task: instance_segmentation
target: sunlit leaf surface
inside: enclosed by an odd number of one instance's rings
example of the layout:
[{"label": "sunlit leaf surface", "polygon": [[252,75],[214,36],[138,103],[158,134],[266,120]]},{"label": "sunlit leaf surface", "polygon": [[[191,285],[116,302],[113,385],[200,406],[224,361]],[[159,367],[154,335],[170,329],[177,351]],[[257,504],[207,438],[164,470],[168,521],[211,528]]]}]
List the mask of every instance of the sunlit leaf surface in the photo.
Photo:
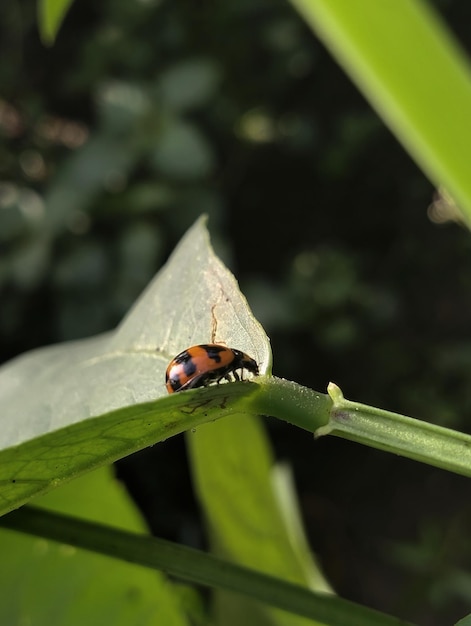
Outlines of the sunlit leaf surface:
[{"label": "sunlit leaf surface", "polygon": [[[185,393],[167,397],[164,381],[167,364],[180,351],[194,344],[213,341],[242,349],[256,359],[265,372],[270,358],[268,343],[261,327],[251,314],[234,278],[214,254],[210,246],[204,223],[200,220],[186,235],[168,262],[145,291],[116,331],[99,337],[38,350],[24,355],[0,368],[0,511],[10,510],[30,497],[96,466],[116,459],[208,419],[211,402],[203,407],[193,407],[184,420],[180,408],[188,403]],[[240,397],[254,390],[254,385],[234,384],[231,388],[231,398]],[[215,418],[221,413],[219,405],[224,404],[223,413],[231,410],[231,401],[214,401]],[[209,394],[217,398],[221,390],[213,389]]]}]

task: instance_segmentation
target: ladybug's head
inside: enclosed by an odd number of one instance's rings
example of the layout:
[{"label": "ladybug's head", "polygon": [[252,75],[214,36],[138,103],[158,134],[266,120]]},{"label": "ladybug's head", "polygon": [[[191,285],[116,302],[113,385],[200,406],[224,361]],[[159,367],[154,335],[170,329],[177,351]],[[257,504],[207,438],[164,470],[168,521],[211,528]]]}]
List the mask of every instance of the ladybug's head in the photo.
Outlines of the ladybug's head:
[{"label": "ladybug's head", "polygon": [[237,367],[245,369],[253,374],[253,375],[258,376],[259,374],[259,368],[257,362],[252,358],[245,353],[236,349],[232,349],[232,350],[237,361]]}]

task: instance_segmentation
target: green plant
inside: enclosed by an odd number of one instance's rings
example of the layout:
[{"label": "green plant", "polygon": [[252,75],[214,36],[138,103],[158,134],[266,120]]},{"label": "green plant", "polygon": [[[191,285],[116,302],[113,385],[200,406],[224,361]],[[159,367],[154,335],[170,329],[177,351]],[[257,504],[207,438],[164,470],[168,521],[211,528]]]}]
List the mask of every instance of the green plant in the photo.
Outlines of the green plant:
[{"label": "green plant", "polygon": [[[263,333],[247,310],[230,277],[212,255],[200,224],[191,232],[163,274],[113,335],[29,355],[3,368],[2,390],[5,410],[4,449],[1,455],[4,512],[93,468],[186,429],[188,435],[197,488],[206,511],[216,552],[228,558],[326,592],[328,587],[306,554],[302,535],[291,517],[294,505],[283,506],[290,487],[272,486],[270,454],[255,419],[240,416],[268,413],[318,434],[333,433],[469,475],[469,436],[354,403],[345,402],[337,388],[331,387],[331,398],[269,376],[270,351]],[[438,75],[449,83],[440,86],[439,94],[447,93],[447,101],[430,99],[436,73],[425,75],[424,101],[413,97],[414,106],[410,111],[400,98],[411,94],[415,83],[403,83],[383,32],[406,23],[412,31],[401,42],[401,62],[414,58],[414,49],[424,34],[417,26],[438,27],[419,3],[397,6],[394,20],[382,21],[375,2],[365,3],[363,15],[349,12],[348,3],[305,2],[301,9],[338,48],[351,62],[375,102],[396,127],[397,132],[438,183],[444,183],[465,210],[470,206],[465,156],[469,144],[464,114],[470,109],[467,76],[459,60],[457,73],[446,70],[457,62],[442,33],[428,39],[427,58],[436,69],[444,59],[437,50],[447,50],[447,64]],[[210,559],[190,576],[192,553],[183,551],[180,570],[170,569],[177,559],[173,552],[171,562],[153,561],[154,565],[199,582],[218,581],[223,587],[252,592],[255,597],[326,623],[399,623],[395,620],[326,596],[304,595],[302,591],[267,580],[255,580],[248,574]],[[185,346],[214,338],[244,349],[261,363],[265,375],[254,384],[224,386],[157,399],[167,360]],[[149,564],[142,554],[153,552],[151,538],[139,549],[135,537],[110,533],[108,544],[105,530],[51,515],[45,519],[35,510],[23,509],[4,518],[4,524],[39,533]],[[221,623],[231,615],[235,622],[293,623],[295,618],[218,595],[216,606]],[[378,65],[383,84],[369,80],[368,58],[374,67],[375,51],[392,60],[392,68]],[[460,114],[446,117],[454,121],[446,135],[437,121],[450,101]],[[273,540],[263,547],[258,534],[244,533],[244,521]],[[364,56],[351,54],[356,42],[370,43]],[[423,126],[414,114],[425,111],[429,113]],[[200,285],[194,276],[208,276],[208,285]],[[220,417],[227,419],[208,426],[201,424]],[[232,575],[232,583],[222,577],[224,569]],[[264,547],[265,561],[254,549]],[[165,622],[187,619],[177,614]],[[28,398],[20,392],[32,384]],[[191,616],[201,609],[191,604]],[[357,29],[365,21],[368,32]],[[402,12],[414,6],[413,14]],[[394,106],[382,109],[384,101]]]},{"label": "green plant", "polygon": [[[189,232],[166,265],[115,332],[91,340],[47,348],[19,358],[0,370],[2,415],[11,428],[4,430],[0,457],[3,513],[84,473],[179,432],[187,431],[196,488],[208,521],[214,550],[228,560],[316,590],[321,596],[303,594],[301,589],[252,575],[186,549],[168,548],[154,540],[116,534],[112,531],[25,508],[2,517],[3,526],[59,540],[167,571],[184,579],[242,592],[323,624],[393,624],[401,622],[324,594],[330,590],[309,554],[296,513],[292,489],[282,472],[275,475],[269,447],[256,416],[263,413],[275,416],[318,435],[332,433],[466,474],[471,475],[471,437],[440,427],[344,400],[337,386],[330,387],[331,398],[269,375],[271,355],[266,335],[250,313],[233,277],[213,254],[201,219]],[[163,381],[167,362],[187,344],[201,343],[209,333],[211,340],[238,346],[256,357],[263,375],[254,383],[234,383],[167,396]],[[295,618],[220,594],[217,606],[221,622],[294,623]],[[77,512],[76,498],[72,494],[72,511]],[[177,314],[175,301],[187,314]],[[172,550],[167,561],[158,555]],[[17,393],[29,384],[29,394]]]}]

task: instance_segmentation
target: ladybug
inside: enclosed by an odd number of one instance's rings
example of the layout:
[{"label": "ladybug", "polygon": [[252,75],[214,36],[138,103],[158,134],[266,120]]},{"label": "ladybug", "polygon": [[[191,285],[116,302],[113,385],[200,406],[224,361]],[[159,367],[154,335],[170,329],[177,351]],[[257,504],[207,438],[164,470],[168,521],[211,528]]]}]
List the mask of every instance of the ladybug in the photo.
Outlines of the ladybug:
[{"label": "ladybug", "polygon": [[[215,344],[202,344],[188,348],[176,356],[169,364],[166,371],[166,386],[169,393],[206,386],[213,382],[219,383],[223,379],[230,380],[235,379],[236,381],[243,380],[242,374],[244,369],[255,375],[259,375],[259,369],[256,361],[242,351]],[[241,370],[240,376],[236,370]]]}]

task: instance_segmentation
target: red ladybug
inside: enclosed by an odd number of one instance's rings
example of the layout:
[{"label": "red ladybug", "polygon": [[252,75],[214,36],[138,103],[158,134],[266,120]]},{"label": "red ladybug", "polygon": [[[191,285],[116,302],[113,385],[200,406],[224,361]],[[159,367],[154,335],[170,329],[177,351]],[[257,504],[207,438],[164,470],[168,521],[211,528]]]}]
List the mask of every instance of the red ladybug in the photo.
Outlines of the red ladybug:
[{"label": "red ladybug", "polygon": [[[219,383],[222,379],[233,380],[243,380],[243,370],[246,370],[257,376],[260,372],[256,361],[241,351],[216,344],[203,344],[191,347],[178,354],[169,364],[166,371],[166,385],[168,392],[172,393],[189,389],[206,386],[213,382]],[[240,376],[236,370],[241,370]]]}]

